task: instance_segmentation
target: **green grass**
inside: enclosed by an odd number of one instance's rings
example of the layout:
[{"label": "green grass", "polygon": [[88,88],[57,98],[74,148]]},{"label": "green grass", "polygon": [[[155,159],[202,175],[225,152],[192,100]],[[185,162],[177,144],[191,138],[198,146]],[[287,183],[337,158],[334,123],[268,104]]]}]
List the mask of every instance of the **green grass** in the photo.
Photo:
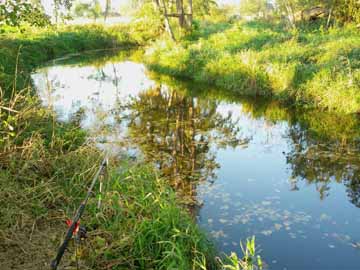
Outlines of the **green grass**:
[{"label": "green grass", "polygon": [[14,76],[16,73],[16,88],[21,89],[27,86],[29,82],[29,78],[28,74],[36,67],[50,60],[69,54],[73,54],[91,50],[115,48],[130,48],[140,43],[129,35],[125,27],[121,26],[106,27],[97,25],[87,26],[70,26],[66,27],[41,29],[35,28],[28,28],[23,32],[6,32],[0,35],[0,86],[4,91],[8,91],[14,86]]},{"label": "green grass", "polygon": [[360,40],[360,34],[354,25],[350,25],[339,28],[333,28],[323,32],[322,28],[315,30],[299,30],[295,32],[289,32],[280,25],[258,22],[239,22],[226,27],[220,23],[218,27],[227,30],[220,32],[213,30],[217,26],[212,25],[209,31],[201,29],[196,39],[175,43],[166,39],[155,42],[148,50],[146,61],[148,66],[157,71],[170,75],[193,80],[197,82],[205,82],[243,95],[254,96],[258,95],[267,96],[304,107],[316,107],[326,110],[344,113],[355,113],[360,111],[360,52],[359,48]]}]

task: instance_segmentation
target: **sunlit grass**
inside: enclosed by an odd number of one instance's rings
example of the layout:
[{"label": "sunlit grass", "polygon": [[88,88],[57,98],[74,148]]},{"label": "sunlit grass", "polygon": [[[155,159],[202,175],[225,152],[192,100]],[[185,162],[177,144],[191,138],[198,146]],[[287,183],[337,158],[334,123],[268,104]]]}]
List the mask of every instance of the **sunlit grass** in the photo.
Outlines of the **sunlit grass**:
[{"label": "sunlit grass", "polygon": [[150,68],[171,75],[192,79],[198,82],[205,82],[245,95],[267,95],[301,105],[316,107],[328,110],[346,113],[354,113],[360,110],[359,50],[360,36],[355,27],[351,25],[340,28],[333,28],[328,31],[318,30],[301,30],[291,33],[276,25],[252,22],[253,23],[237,23],[228,27],[224,32],[215,32],[209,36],[205,36],[191,43],[174,43],[170,41],[160,41],[154,44],[149,51],[147,58],[147,62]]}]

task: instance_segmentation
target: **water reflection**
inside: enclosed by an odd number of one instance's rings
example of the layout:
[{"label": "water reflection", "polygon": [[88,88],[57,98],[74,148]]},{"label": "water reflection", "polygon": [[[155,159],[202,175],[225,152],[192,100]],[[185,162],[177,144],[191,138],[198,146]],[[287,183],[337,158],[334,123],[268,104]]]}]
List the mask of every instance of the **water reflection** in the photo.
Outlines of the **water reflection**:
[{"label": "water reflection", "polygon": [[68,121],[76,115],[82,115],[81,124],[100,145],[116,154],[125,149],[133,150],[147,162],[155,163],[162,174],[178,192],[183,201],[192,205],[200,225],[210,232],[222,250],[228,252],[238,248],[239,240],[255,234],[264,252],[263,256],[272,269],[338,269],[342,268],[353,269],[358,262],[360,215],[356,207],[360,207],[360,154],[360,122],[356,116],[342,116],[321,112],[292,110],[273,101],[261,99],[244,99],[218,89],[189,84],[148,72],[142,64],[118,56],[114,58],[90,58],[79,64],[73,64],[74,60],[39,70],[33,77],[44,106],[52,107],[63,121]]},{"label": "water reflection", "polygon": [[[306,183],[314,186],[318,192],[321,200],[325,199],[330,193],[330,183],[334,182],[345,184],[349,198],[349,201],[357,207],[360,207],[360,157],[359,153],[360,149],[360,119],[354,115],[341,115],[316,111],[302,111],[292,110],[274,101],[263,99],[246,99],[238,97],[243,113],[246,113],[252,119],[265,122],[264,128],[269,128],[285,121],[288,125],[286,134],[283,135],[289,140],[288,144],[289,148],[285,155],[291,170],[291,175],[289,183],[291,191],[299,191],[298,181],[306,181]],[[221,99],[234,101],[236,98],[216,89],[213,98],[217,100]],[[204,94],[201,90],[198,94],[202,95]]]},{"label": "water reflection", "polygon": [[219,166],[215,159],[215,147],[234,146],[248,143],[248,139],[241,136],[240,127],[231,114],[224,116],[217,112],[218,102],[198,99],[184,94],[179,88],[172,88],[160,83],[155,87],[139,94],[137,98],[128,104],[129,114],[128,134],[134,143],[139,146],[147,161],[155,162],[163,174],[171,183],[186,199],[194,201],[195,190],[195,184],[203,180],[211,180],[215,178],[215,171]]}]

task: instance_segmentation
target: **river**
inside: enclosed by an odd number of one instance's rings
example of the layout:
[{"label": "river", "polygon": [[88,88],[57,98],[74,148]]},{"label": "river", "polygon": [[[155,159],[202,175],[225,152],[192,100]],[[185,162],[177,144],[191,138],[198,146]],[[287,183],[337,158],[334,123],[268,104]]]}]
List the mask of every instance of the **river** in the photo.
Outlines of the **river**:
[{"label": "river", "polygon": [[287,108],[274,101],[257,98],[243,98],[222,90],[181,81],[148,71],[141,61],[141,53],[99,53],[82,55],[55,61],[37,70],[31,77],[44,106],[52,108],[60,121],[79,121],[99,147],[116,155],[125,151],[139,160],[154,164],[192,210],[195,219],[214,241],[220,251],[227,253],[233,251],[241,254],[239,243],[254,235],[261,256],[269,269],[318,269],[359,269],[360,259],[360,122],[356,116],[347,116],[315,111],[303,111]]}]

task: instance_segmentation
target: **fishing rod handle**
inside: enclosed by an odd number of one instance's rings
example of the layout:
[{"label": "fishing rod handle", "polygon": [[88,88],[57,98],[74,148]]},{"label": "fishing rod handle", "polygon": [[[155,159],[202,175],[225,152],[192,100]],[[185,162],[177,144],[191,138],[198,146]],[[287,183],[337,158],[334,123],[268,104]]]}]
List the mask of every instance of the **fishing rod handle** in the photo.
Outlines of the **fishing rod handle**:
[{"label": "fishing rod handle", "polygon": [[61,246],[59,247],[57,255],[55,259],[51,262],[50,267],[52,270],[56,270],[60,262],[73,235],[74,230],[76,225],[83,213],[85,208],[85,203],[82,203],[79,208],[76,215],[71,224],[68,230],[64,240]]}]

